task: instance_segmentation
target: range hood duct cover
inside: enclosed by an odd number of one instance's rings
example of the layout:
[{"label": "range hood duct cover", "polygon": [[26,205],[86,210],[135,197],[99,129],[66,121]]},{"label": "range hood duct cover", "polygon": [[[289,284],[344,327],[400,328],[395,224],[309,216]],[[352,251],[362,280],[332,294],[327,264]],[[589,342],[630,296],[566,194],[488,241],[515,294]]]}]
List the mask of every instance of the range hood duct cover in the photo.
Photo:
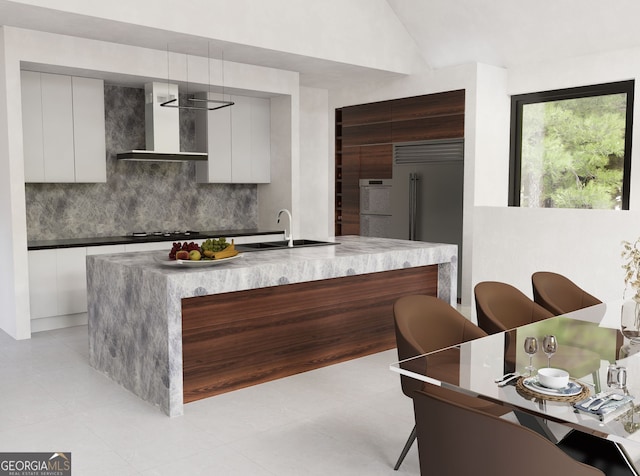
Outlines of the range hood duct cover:
[{"label": "range hood duct cover", "polygon": [[180,152],[179,121],[179,108],[161,107],[162,103],[173,100],[178,101],[178,85],[160,82],[145,83],[145,132],[146,150],[132,150],[117,154],[118,160],[162,162],[179,162],[199,160],[208,160],[207,153]]}]

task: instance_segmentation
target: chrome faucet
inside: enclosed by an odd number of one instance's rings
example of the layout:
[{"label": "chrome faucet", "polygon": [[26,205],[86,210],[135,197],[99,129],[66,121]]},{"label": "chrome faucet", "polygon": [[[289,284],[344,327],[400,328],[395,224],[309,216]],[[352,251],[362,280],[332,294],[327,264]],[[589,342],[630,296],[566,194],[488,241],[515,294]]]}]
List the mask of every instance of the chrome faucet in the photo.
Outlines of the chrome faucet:
[{"label": "chrome faucet", "polygon": [[286,213],[288,215],[289,221],[289,235],[287,238],[286,231],[285,229],[285,240],[288,240],[288,247],[293,247],[293,233],[292,229],[293,227],[292,220],[292,216],[290,211],[286,209],[282,209],[278,211],[277,219],[277,223],[280,223],[280,218],[282,213]]}]

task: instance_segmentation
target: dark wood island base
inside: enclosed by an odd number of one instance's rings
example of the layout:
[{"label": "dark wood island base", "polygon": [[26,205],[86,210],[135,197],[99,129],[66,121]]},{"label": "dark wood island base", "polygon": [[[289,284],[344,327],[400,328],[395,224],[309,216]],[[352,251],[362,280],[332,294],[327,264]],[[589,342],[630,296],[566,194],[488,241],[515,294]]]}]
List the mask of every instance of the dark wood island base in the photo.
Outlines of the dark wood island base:
[{"label": "dark wood island base", "polygon": [[392,305],[400,296],[418,293],[436,296],[438,291],[438,265],[430,265],[403,269],[203,296],[183,298],[182,305],[183,394],[185,403],[374,353],[395,347]]}]

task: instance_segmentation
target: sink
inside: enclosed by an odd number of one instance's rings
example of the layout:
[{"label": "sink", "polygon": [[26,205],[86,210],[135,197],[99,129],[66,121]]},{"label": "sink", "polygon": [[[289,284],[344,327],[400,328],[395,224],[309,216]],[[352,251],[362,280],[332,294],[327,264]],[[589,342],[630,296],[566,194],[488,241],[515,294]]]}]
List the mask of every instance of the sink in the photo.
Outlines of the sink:
[{"label": "sink", "polygon": [[[236,249],[243,252],[282,249],[288,249],[288,240],[284,240],[282,241],[263,242],[255,243],[236,244]],[[305,239],[294,239],[293,242],[294,248],[319,246],[336,245],[340,243]]]},{"label": "sink", "polygon": [[244,250],[244,248],[250,248],[252,252],[254,250],[267,249],[271,249],[275,247],[282,247],[279,245],[275,245],[270,242],[261,242],[257,243],[248,243],[235,245],[236,249],[240,249]]},{"label": "sink", "polygon": [[[304,239],[293,239],[293,247],[312,246],[335,245],[339,243],[312,240]],[[278,241],[265,243],[263,244],[268,244],[280,247],[288,247],[288,240],[284,240],[282,241]]]}]

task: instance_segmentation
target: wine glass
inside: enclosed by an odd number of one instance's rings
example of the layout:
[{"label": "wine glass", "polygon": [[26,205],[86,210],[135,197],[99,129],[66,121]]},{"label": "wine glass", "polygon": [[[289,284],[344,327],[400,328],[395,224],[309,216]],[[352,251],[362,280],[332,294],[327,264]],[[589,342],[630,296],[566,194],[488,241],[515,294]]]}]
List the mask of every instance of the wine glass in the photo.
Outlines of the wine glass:
[{"label": "wine glass", "polygon": [[629,344],[625,344],[620,350],[619,356],[622,358],[640,352],[640,302],[634,296],[634,300],[624,302],[621,309],[621,333],[629,340]]},{"label": "wine glass", "polygon": [[556,336],[552,335],[546,335],[543,340],[543,352],[547,355],[548,361],[548,367],[550,367],[550,360],[553,355],[557,352],[558,345],[557,341]]},{"label": "wine glass", "polygon": [[524,348],[525,352],[529,355],[529,365],[524,369],[528,371],[528,376],[532,376],[535,369],[532,364],[532,359],[533,355],[537,352],[538,348],[538,342],[536,337],[526,337],[524,343]]}]

